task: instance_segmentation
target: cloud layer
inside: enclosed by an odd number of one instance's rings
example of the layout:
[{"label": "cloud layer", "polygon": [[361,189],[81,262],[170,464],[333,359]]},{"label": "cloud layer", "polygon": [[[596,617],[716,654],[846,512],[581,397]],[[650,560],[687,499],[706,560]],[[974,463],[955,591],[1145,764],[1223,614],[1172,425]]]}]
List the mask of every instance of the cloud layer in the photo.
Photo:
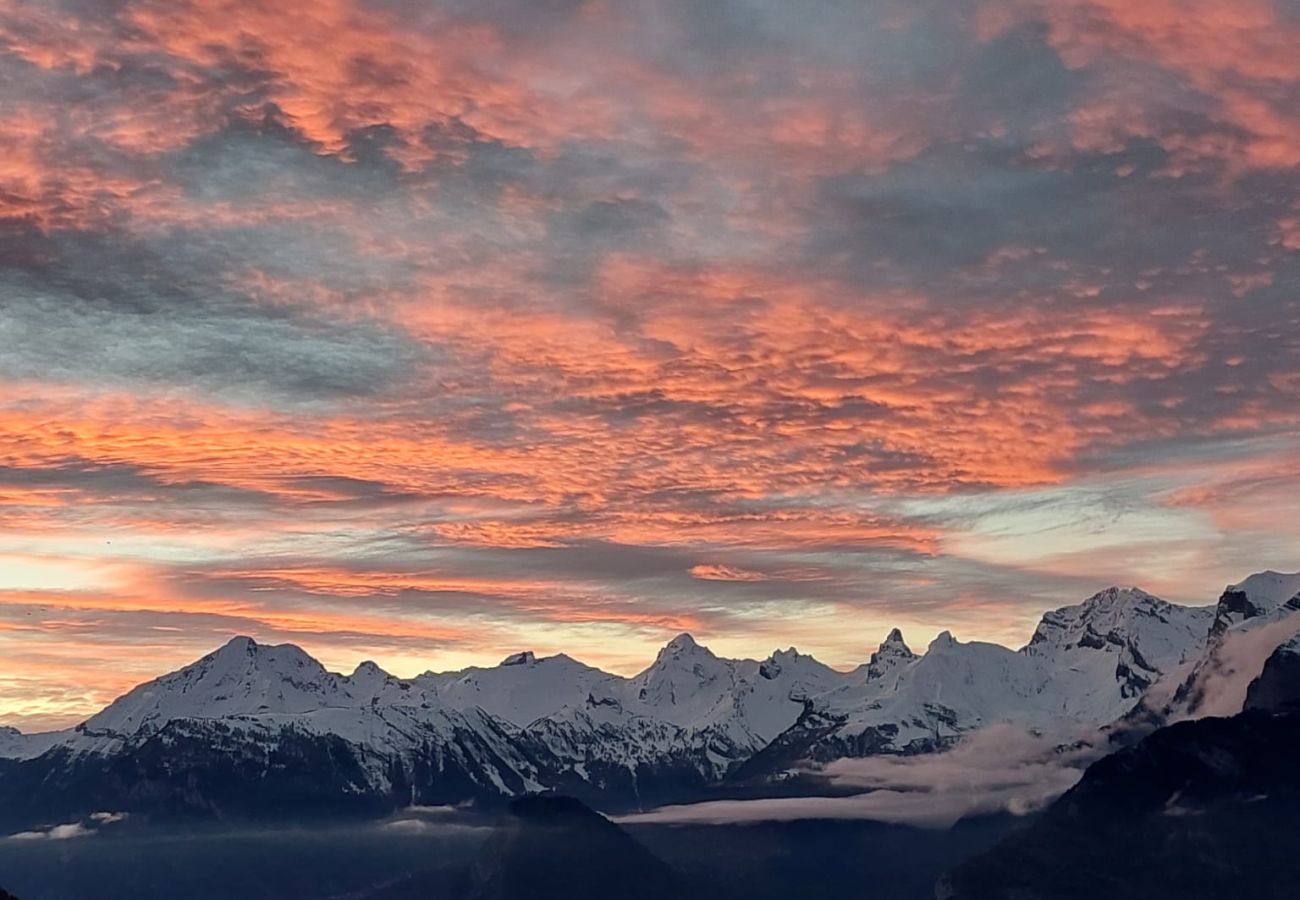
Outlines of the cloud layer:
[{"label": "cloud layer", "polygon": [[1105,754],[1105,740],[1084,731],[1077,735],[1038,735],[1010,725],[991,725],[963,739],[954,749],[942,753],[912,756],[841,759],[830,764],[821,772],[835,789],[854,792],[846,795],[716,801],[665,807],[620,819],[632,823],[683,824],[687,823],[720,824],[808,819],[863,819],[932,828],[948,828],[963,817],[1005,813],[1024,815],[1041,809],[1076,784],[1088,764]]},{"label": "cloud layer", "polygon": [[0,719],[28,726],[69,723],[128,684],[196,655],[233,631],[296,641],[339,666],[369,655],[402,672],[491,660],[521,644],[633,669],[671,632],[695,630],[724,652],[756,654],[793,640],[835,663],[859,662],[891,624],[1017,642],[1040,611],[1112,582],[1136,582],[1176,599],[1204,601],[1251,568],[1291,569],[1300,550],[1300,204],[1300,11],[1292,0],[819,2],[815,13],[768,1],[321,0],[302,12],[237,0],[0,0],[0,655]]}]

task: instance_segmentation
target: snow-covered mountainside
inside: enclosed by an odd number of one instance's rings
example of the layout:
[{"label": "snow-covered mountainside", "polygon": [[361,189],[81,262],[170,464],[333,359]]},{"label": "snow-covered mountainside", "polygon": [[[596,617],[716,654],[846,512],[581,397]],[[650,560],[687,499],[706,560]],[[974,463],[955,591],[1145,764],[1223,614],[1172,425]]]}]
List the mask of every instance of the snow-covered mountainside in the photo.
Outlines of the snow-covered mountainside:
[{"label": "snow-covered mountainside", "polygon": [[1170,604],[1134,587],[1107,589],[1081,604],[1046,613],[1023,653],[1046,663],[1047,687],[1056,705],[1047,707],[1047,713],[1094,723],[1111,722],[1131,708],[1146,689],[1162,676],[1199,654],[1214,616],[1212,607],[1187,607]]},{"label": "snow-covered mountainside", "polygon": [[350,707],[358,705],[348,689],[348,680],[327,672],[321,664],[294,645],[263,646],[241,636],[185,668],[134,688],[77,728],[87,736],[120,737],[155,731],[174,719],[215,719],[238,716],[306,713],[330,707]]},{"label": "snow-covered mountainside", "polygon": [[1034,728],[1102,726],[1124,715],[1137,703],[1145,690],[1165,673],[1200,655],[1215,609],[1177,606],[1132,587],[1104,590],[1080,604],[1045,613],[1028,645],[1017,651],[989,643],[959,641],[948,632],[941,633],[918,658],[909,651],[897,629],[889,635],[857,682],[816,697],[806,715],[765,752],[746,767],[746,775],[763,775],[805,759],[828,760],[844,756],[918,752],[946,747],[962,735],[990,724],[1008,722]]},{"label": "snow-covered mountainside", "polygon": [[530,650],[509,656],[494,668],[475,667],[452,673],[426,673],[412,680],[414,685],[429,692],[448,707],[460,710],[478,708],[521,727],[565,708],[584,704],[591,694],[601,695],[624,679],[581,663],[563,654],[539,659]]},{"label": "snow-covered mountainside", "polygon": [[731,766],[753,754],[797,720],[806,699],[848,682],[852,676],[838,672],[793,648],[776,652],[763,661],[722,659],[684,633],[668,643],[645,671],[626,679],[584,665],[564,655],[538,659],[530,652],[515,654],[495,668],[475,668],[445,675],[426,673],[413,681],[453,709],[480,708],[518,727],[599,788],[623,781],[639,797],[656,792],[655,781],[713,781],[723,776]]},{"label": "snow-covered mountainside", "polygon": [[[323,802],[316,793],[341,795],[360,808],[503,798],[551,786],[592,796],[613,807],[680,799],[721,778],[731,767],[795,721],[806,697],[849,678],[792,649],[763,660],[722,660],[684,634],[668,644],[649,668],[632,679],[605,673],[562,655],[540,659],[528,652],[513,654],[496,667],[399,679],[366,661],[349,676],[331,673],[295,645],[265,646],[241,636],[189,666],[139,686],[72,730],[40,735],[0,732],[0,809],[37,813],[45,802],[70,812],[87,796],[101,797],[96,806],[127,808],[139,794],[166,793],[169,779],[181,787],[180,811],[221,812],[288,793],[284,805]],[[263,797],[242,797],[231,781],[265,786]],[[105,773],[106,766],[124,766],[130,774]],[[322,765],[319,777],[298,770]],[[39,782],[40,798],[26,791]]]},{"label": "snow-covered mountainside", "polygon": [[723,659],[685,634],[671,640],[644,671],[632,677],[615,676],[562,655],[513,654],[498,665],[400,679],[366,661],[349,676],[330,672],[299,648],[238,638],[192,664],[135,688],[74,729],[33,736],[0,727],[0,821],[21,824],[97,809],[236,815],[270,809],[285,815],[310,809],[379,812],[410,803],[496,802],[529,790],[555,787],[613,809],[692,799],[719,782],[770,777],[792,767],[846,756],[934,751],[988,724],[1009,723],[1035,729],[1099,727],[1144,713],[1155,725],[1167,720],[1171,699],[1205,687],[1248,647],[1259,659],[1236,693],[1215,692],[1216,702],[1243,706],[1247,682],[1258,674],[1264,657],[1296,631],[1284,632],[1299,605],[1300,577],[1263,573],[1226,590],[1217,606],[1184,608],[1134,588],[1112,588],[1044,615],[1028,644],[1018,651],[942,633],[917,655],[894,628],[867,662],[848,672],[836,671],[791,647],[761,660]]}]

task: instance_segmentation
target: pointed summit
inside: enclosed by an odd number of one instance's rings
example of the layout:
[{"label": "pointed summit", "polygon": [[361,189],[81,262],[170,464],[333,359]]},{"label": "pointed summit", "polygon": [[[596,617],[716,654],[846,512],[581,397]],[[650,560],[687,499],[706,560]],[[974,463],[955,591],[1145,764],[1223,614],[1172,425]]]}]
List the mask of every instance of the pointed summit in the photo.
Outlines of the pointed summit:
[{"label": "pointed summit", "polygon": [[243,635],[191,664],[133,689],[78,727],[89,734],[124,735],[160,729],[173,719],[206,718],[267,713],[297,713],[346,704],[349,698],[341,677],[327,672],[320,663],[294,644],[262,645]]},{"label": "pointed summit", "polygon": [[650,669],[661,668],[676,661],[680,662],[689,661],[710,663],[719,659],[707,647],[700,644],[688,633],[683,632],[672,639],[658,653]]},{"label": "pointed summit", "polygon": [[906,644],[900,629],[893,628],[870,659],[866,669],[868,680],[880,679],[918,657]]},{"label": "pointed summit", "polygon": [[683,632],[671,640],[662,650],[677,655],[688,653],[698,649],[707,649],[701,647],[689,633]]}]

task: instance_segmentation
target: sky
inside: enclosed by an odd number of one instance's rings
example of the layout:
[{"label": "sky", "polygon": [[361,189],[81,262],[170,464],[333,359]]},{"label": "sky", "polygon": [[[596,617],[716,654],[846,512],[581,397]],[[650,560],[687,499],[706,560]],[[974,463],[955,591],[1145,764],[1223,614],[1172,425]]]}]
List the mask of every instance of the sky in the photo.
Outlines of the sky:
[{"label": "sky", "polygon": [[26,729],[70,725],[131,685],[200,656],[235,633],[298,644],[339,670],[369,657],[399,675],[493,663],[513,651],[562,652],[618,672],[638,671],[672,635],[686,630],[720,653],[758,657],[792,644],[836,666],[860,663],[895,624],[921,648],[939,631],[1020,646],[1041,613],[1118,582],[1197,604],[1253,571],[1300,566],[1300,0],[312,0],[0,0],[0,722]]}]

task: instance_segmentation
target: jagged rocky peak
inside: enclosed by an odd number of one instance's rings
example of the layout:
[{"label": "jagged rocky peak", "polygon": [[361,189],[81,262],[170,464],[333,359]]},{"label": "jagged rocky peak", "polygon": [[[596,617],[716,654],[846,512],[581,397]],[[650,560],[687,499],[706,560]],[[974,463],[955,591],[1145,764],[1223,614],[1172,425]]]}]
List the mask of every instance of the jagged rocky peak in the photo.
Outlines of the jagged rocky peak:
[{"label": "jagged rocky peak", "polygon": [[730,663],[719,658],[706,647],[696,642],[692,636],[685,632],[675,637],[660,650],[653,664],[641,674],[640,678],[678,670],[690,670],[702,676],[706,673],[722,668],[730,668]]},{"label": "jagged rocky peak", "polygon": [[637,700],[666,714],[665,710],[684,704],[693,709],[709,708],[718,701],[717,688],[731,682],[734,672],[732,662],[718,658],[707,648],[697,643],[691,635],[684,633],[672,639],[658,654],[653,664],[633,679],[631,686]]},{"label": "jagged rocky peak", "polygon": [[1189,607],[1170,604],[1138,587],[1110,587],[1077,604],[1044,613],[1024,653],[1051,660],[1061,656],[1100,651],[1109,654],[1120,653],[1131,657],[1138,668],[1153,674],[1180,662],[1190,653],[1199,650],[1214,612],[1212,607]]},{"label": "jagged rocky peak", "polygon": [[906,643],[900,629],[894,627],[871,656],[866,668],[866,675],[869,680],[882,678],[890,672],[918,658]]},{"label": "jagged rocky peak", "polygon": [[1059,608],[1044,614],[1031,641],[1031,645],[1053,639],[1063,634],[1076,640],[1081,632],[1088,631],[1097,634],[1104,634],[1122,625],[1135,615],[1147,614],[1170,606],[1165,601],[1134,586],[1113,586],[1095,594],[1079,604]]},{"label": "jagged rocky peak", "polygon": [[758,672],[760,677],[770,680],[778,679],[784,674],[791,677],[816,676],[826,670],[825,666],[810,655],[802,653],[792,646],[784,650],[776,650],[766,659],[759,663]]},{"label": "jagged rocky peak", "polygon": [[711,668],[717,663],[723,662],[705,646],[701,645],[688,633],[681,633],[668,642],[658,653],[654,662],[646,671],[647,673],[663,669],[684,666],[697,668],[702,665]]},{"label": "jagged rocky peak", "polygon": [[895,627],[890,631],[873,656],[901,656],[914,659],[915,655],[908,646],[900,629]]},{"label": "jagged rocky peak", "polygon": [[534,665],[537,661],[534,651],[521,651],[508,656],[498,665],[505,666],[529,666]]},{"label": "jagged rocky peak", "polygon": [[1220,636],[1230,628],[1250,619],[1271,615],[1283,611],[1300,611],[1300,573],[1285,574],[1269,570],[1252,575],[1240,583],[1228,586],[1219,599],[1210,633],[1212,637]]},{"label": "jagged rocky peak", "polygon": [[779,678],[786,665],[797,665],[802,656],[793,646],[785,650],[776,650],[766,659],[760,662],[758,670],[759,676],[765,679],[772,680]]}]

